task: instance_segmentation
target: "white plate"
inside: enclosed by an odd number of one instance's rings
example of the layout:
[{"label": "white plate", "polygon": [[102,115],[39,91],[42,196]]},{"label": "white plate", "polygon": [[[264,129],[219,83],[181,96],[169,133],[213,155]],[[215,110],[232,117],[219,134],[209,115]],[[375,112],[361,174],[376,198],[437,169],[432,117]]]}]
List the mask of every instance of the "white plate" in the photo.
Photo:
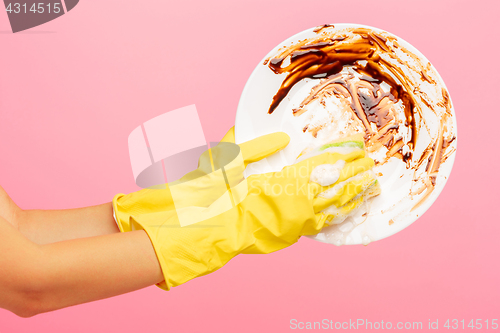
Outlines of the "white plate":
[{"label": "white plate", "polygon": [[[271,132],[283,131],[290,135],[291,141],[288,147],[271,157],[249,166],[246,175],[280,170],[285,166],[294,163],[299,153],[308,145],[318,140],[309,133],[302,130],[309,117],[320,110],[312,108],[303,115],[296,117],[291,110],[301,103],[319,79],[304,79],[294,86],[272,114],[267,114],[274,96],[281,86],[286,74],[275,74],[264,61],[277,55],[282,49],[305,39],[315,38],[320,34],[332,34],[358,27],[371,29],[374,33],[395,37],[400,46],[416,56],[421,63],[427,65],[437,87],[447,88],[435,69],[419,51],[402,39],[380,29],[356,24],[336,24],[319,32],[314,32],[315,28],[308,29],[293,36],[281,43],[268,53],[259,63],[251,75],[243,91],[238,107],[236,118],[236,143],[240,143]],[[337,245],[346,244],[364,244],[390,236],[404,229],[420,217],[434,202],[442,190],[451,172],[456,152],[456,119],[450,99],[450,115],[446,135],[455,137],[445,151],[449,154],[438,170],[434,189],[420,205],[415,206],[427,192],[415,195],[416,185],[419,181],[428,181],[428,175],[418,174],[412,169],[407,169],[405,163],[399,159],[392,158],[384,164],[375,166],[374,170],[381,175],[379,179],[382,190],[380,195],[369,200],[365,210],[369,213],[362,217],[363,210],[339,226],[326,227],[320,234],[310,237],[316,240]],[[439,115],[434,118],[427,112],[422,112],[428,131],[421,131],[415,147],[415,156],[433,140],[433,134],[437,133],[441,125]],[[436,96],[428,93],[432,103],[438,103]]]}]

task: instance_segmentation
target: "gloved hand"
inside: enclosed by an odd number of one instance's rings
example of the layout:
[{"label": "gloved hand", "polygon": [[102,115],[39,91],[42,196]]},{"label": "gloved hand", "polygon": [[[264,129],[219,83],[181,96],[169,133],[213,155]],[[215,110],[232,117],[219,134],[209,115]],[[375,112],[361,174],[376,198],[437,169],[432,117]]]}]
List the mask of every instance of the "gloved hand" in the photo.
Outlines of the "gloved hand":
[{"label": "gloved hand", "polygon": [[[373,160],[366,158],[364,150],[358,149],[346,155],[326,152],[285,168],[280,172],[251,176],[228,190],[229,196],[235,201],[241,200],[229,210],[223,202],[227,200],[228,195],[221,197],[208,206],[197,207],[196,201],[191,207],[186,206],[181,209],[173,209],[175,205],[165,203],[163,199],[172,200],[166,195],[158,201],[154,192],[147,193],[148,200],[134,194],[128,196],[117,195],[113,201],[117,217],[128,216],[129,230],[145,230],[150,238],[155,250],[165,278],[158,286],[166,290],[173,286],[177,286],[196,277],[208,274],[220,268],[236,255],[242,253],[270,253],[286,247],[294,243],[303,235],[315,234],[320,231],[329,217],[320,211],[331,205],[349,210],[355,200],[374,180],[370,173],[366,173],[373,165]],[[310,174],[316,166],[327,164],[334,164],[341,159],[346,161],[337,181],[328,187],[310,181]],[[204,216],[211,216],[197,223],[180,226],[186,217]],[[327,197],[317,195],[336,186],[336,193]],[[159,196],[169,191],[168,187],[164,190],[150,190],[159,192]],[[126,207],[132,207],[134,212],[127,211]],[[134,199],[138,199],[139,205],[134,205]],[[120,221],[124,226],[127,221]]]},{"label": "gloved hand", "polygon": [[[123,232],[130,231],[129,221],[131,216],[138,214],[142,215],[162,211],[166,211],[187,206],[207,207],[227,191],[226,184],[235,185],[243,179],[243,172],[247,165],[258,161],[271,155],[287,146],[289,142],[289,136],[282,132],[272,133],[238,145],[241,155],[236,161],[225,166],[224,173],[213,171],[221,169],[221,165],[234,155],[234,126],[232,127],[223,138],[218,146],[206,151],[200,156],[197,169],[188,173],[177,181],[170,183],[168,187],[162,186],[158,188],[148,188],[126,195],[121,193],[116,195],[113,200],[113,206],[116,219],[119,229]],[[175,187],[175,208],[171,189]]]}]

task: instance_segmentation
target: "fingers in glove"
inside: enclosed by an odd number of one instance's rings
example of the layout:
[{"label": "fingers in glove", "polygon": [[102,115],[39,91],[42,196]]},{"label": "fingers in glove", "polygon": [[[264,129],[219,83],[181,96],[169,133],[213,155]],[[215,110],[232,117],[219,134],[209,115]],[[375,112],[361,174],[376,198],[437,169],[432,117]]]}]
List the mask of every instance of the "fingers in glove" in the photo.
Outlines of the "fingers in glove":
[{"label": "fingers in glove", "polygon": [[365,157],[365,150],[357,149],[348,154],[343,154],[335,152],[327,152],[311,157],[293,165],[288,168],[295,168],[299,170],[301,176],[310,176],[315,167],[325,164],[335,164],[337,161],[342,160],[349,162]]},{"label": "fingers in glove", "polygon": [[374,160],[367,157],[354,160],[351,162],[347,163],[341,171],[337,183],[344,181],[361,173],[370,170],[374,165]]},{"label": "fingers in glove", "polygon": [[273,154],[279,151],[287,146],[290,140],[290,138],[286,133],[282,132],[273,133],[258,137],[252,140],[239,144],[245,163],[245,166],[251,163],[256,162]]},{"label": "fingers in glove", "polygon": [[322,210],[330,206],[334,205],[339,208],[345,205],[373,185],[375,181],[374,173],[370,170],[352,177],[345,181],[335,184],[325,191],[320,193],[313,201],[314,210],[317,212]]},{"label": "fingers in glove", "polygon": [[312,182],[310,188],[311,186],[311,191],[315,196],[332,188],[337,184],[366,171],[370,170],[374,165],[374,161],[370,158],[364,157],[355,159],[350,162],[346,163],[340,171],[338,175],[338,179],[333,181],[335,182],[328,186],[322,186],[316,183]]},{"label": "fingers in glove", "polygon": [[225,135],[221,140],[221,142],[224,142],[235,143],[235,138],[234,125]]}]

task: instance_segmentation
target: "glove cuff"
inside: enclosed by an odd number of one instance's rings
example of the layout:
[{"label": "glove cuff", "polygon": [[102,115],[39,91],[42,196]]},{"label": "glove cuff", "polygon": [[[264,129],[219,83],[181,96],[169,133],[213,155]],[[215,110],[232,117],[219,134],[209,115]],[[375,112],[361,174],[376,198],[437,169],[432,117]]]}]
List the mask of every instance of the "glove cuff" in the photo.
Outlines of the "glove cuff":
[{"label": "glove cuff", "polygon": [[130,227],[129,216],[130,215],[121,213],[118,207],[118,200],[122,197],[126,195],[122,193],[118,193],[120,194],[115,195],[112,201],[113,212],[113,216],[118,227],[121,233],[122,232],[126,232],[131,231]]}]

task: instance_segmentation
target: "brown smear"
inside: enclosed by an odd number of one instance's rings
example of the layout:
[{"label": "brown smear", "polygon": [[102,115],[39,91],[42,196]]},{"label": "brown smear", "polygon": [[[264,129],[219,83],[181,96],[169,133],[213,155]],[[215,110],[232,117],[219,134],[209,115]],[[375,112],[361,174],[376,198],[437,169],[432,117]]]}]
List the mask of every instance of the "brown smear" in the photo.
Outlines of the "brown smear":
[{"label": "brown smear", "polygon": [[326,24],[319,26],[314,29],[313,31],[317,33],[319,33],[328,28],[334,28],[334,25],[329,24]]},{"label": "brown smear", "polygon": [[[351,98],[351,107],[364,126],[369,140],[372,135],[379,139],[381,135],[372,130],[370,123],[374,123],[379,131],[392,119],[388,111],[391,106],[388,102],[394,103],[401,100],[405,108],[406,122],[411,131],[411,138],[407,144],[411,152],[418,137],[413,112],[419,112],[417,104],[412,95],[408,93],[409,85],[405,80],[404,73],[398,68],[380,58],[379,52],[390,52],[390,48],[385,44],[388,39],[365,28],[353,29],[353,33],[362,36],[353,42],[347,41],[345,36],[322,36],[312,41],[303,41],[286,49],[277,57],[272,58],[267,64],[276,74],[288,73],[280,88],[274,97],[268,112],[272,113],[289,92],[294,85],[305,78],[325,78],[325,80],[315,88],[298,109],[294,109],[294,115],[298,116],[305,112],[304,106],[329,90]],[[350,80],[354,77],[348,77],[340,74],[344,67],[348,67],[362,76],[359,81]],[[384,92],[379,85],[383,82],[387,83],[390,88],[390,92]],[[360,92],[360,88],[365,88],[370,91],[369,95]],[[367,146],[375,145],[376,140],[367,143]],[[285,60],[289,60],[290,64],[283,67]],[[358,61],[367,61],[363,65]],[[401,156],[405,155],[400,151]]]},{"label": "brown smear", "polygon": [[[436,85],[436,81],[430,73],[432,69],[430,63],[422,64],[421,59],[398,44],[396,37],[383,33],[378,33],[366,28],[345,29],[336,31],[333,26],[325,25],[315,29],[317,37],[299,41],[295,44],[280,50],[279,54],[266,60],[264,64],[277,74],[287,74],[271,103],[267,113],[272,114],[296,83],[306,79],[318,79],[319,83],[312,89],[309,95],[293,112],[296,117],[308,112],[308,105],[315,101],[334,95],[349,102],[351,110],[362,124],[365,130],[365,143],[368,151],[375,151],[383,147],[387,148],[387,157],[381,164],[393,157],[401,159],[409,169],[419,170],[425,167],[425,186],[413,191],[412,195],[425,193],[414,208],[418,207],[432,191],[436,184],[436,179],[441,163],[449,157],[453,151],[446,152],[454,138],[445,138],[445,128],[452,115],[448,92],[442,88],[442,100],[435,105],[429,102],[427,97],[404,72],[402,68],[415,66],[402,60],[396,55],[395,50],[402,51],[414,62],[420,65],[418,72],[419,79],[427,84]],[[436,107],[445,109],[444,115],[440,115],[440,132],[419,156],[413,156],[419,132],[426,126],[422,106],[432,110],[437,115]],[[404,119],[396,119],[392,110],[398,104],[403,107]],[[306,125],[303,130],[310,132],[315,138],[323,126],[312,126]],[[404,141],[400,131],[403,126],[407,134]],[[386,84],[390,89],[383,89],[381,84]]]}]

